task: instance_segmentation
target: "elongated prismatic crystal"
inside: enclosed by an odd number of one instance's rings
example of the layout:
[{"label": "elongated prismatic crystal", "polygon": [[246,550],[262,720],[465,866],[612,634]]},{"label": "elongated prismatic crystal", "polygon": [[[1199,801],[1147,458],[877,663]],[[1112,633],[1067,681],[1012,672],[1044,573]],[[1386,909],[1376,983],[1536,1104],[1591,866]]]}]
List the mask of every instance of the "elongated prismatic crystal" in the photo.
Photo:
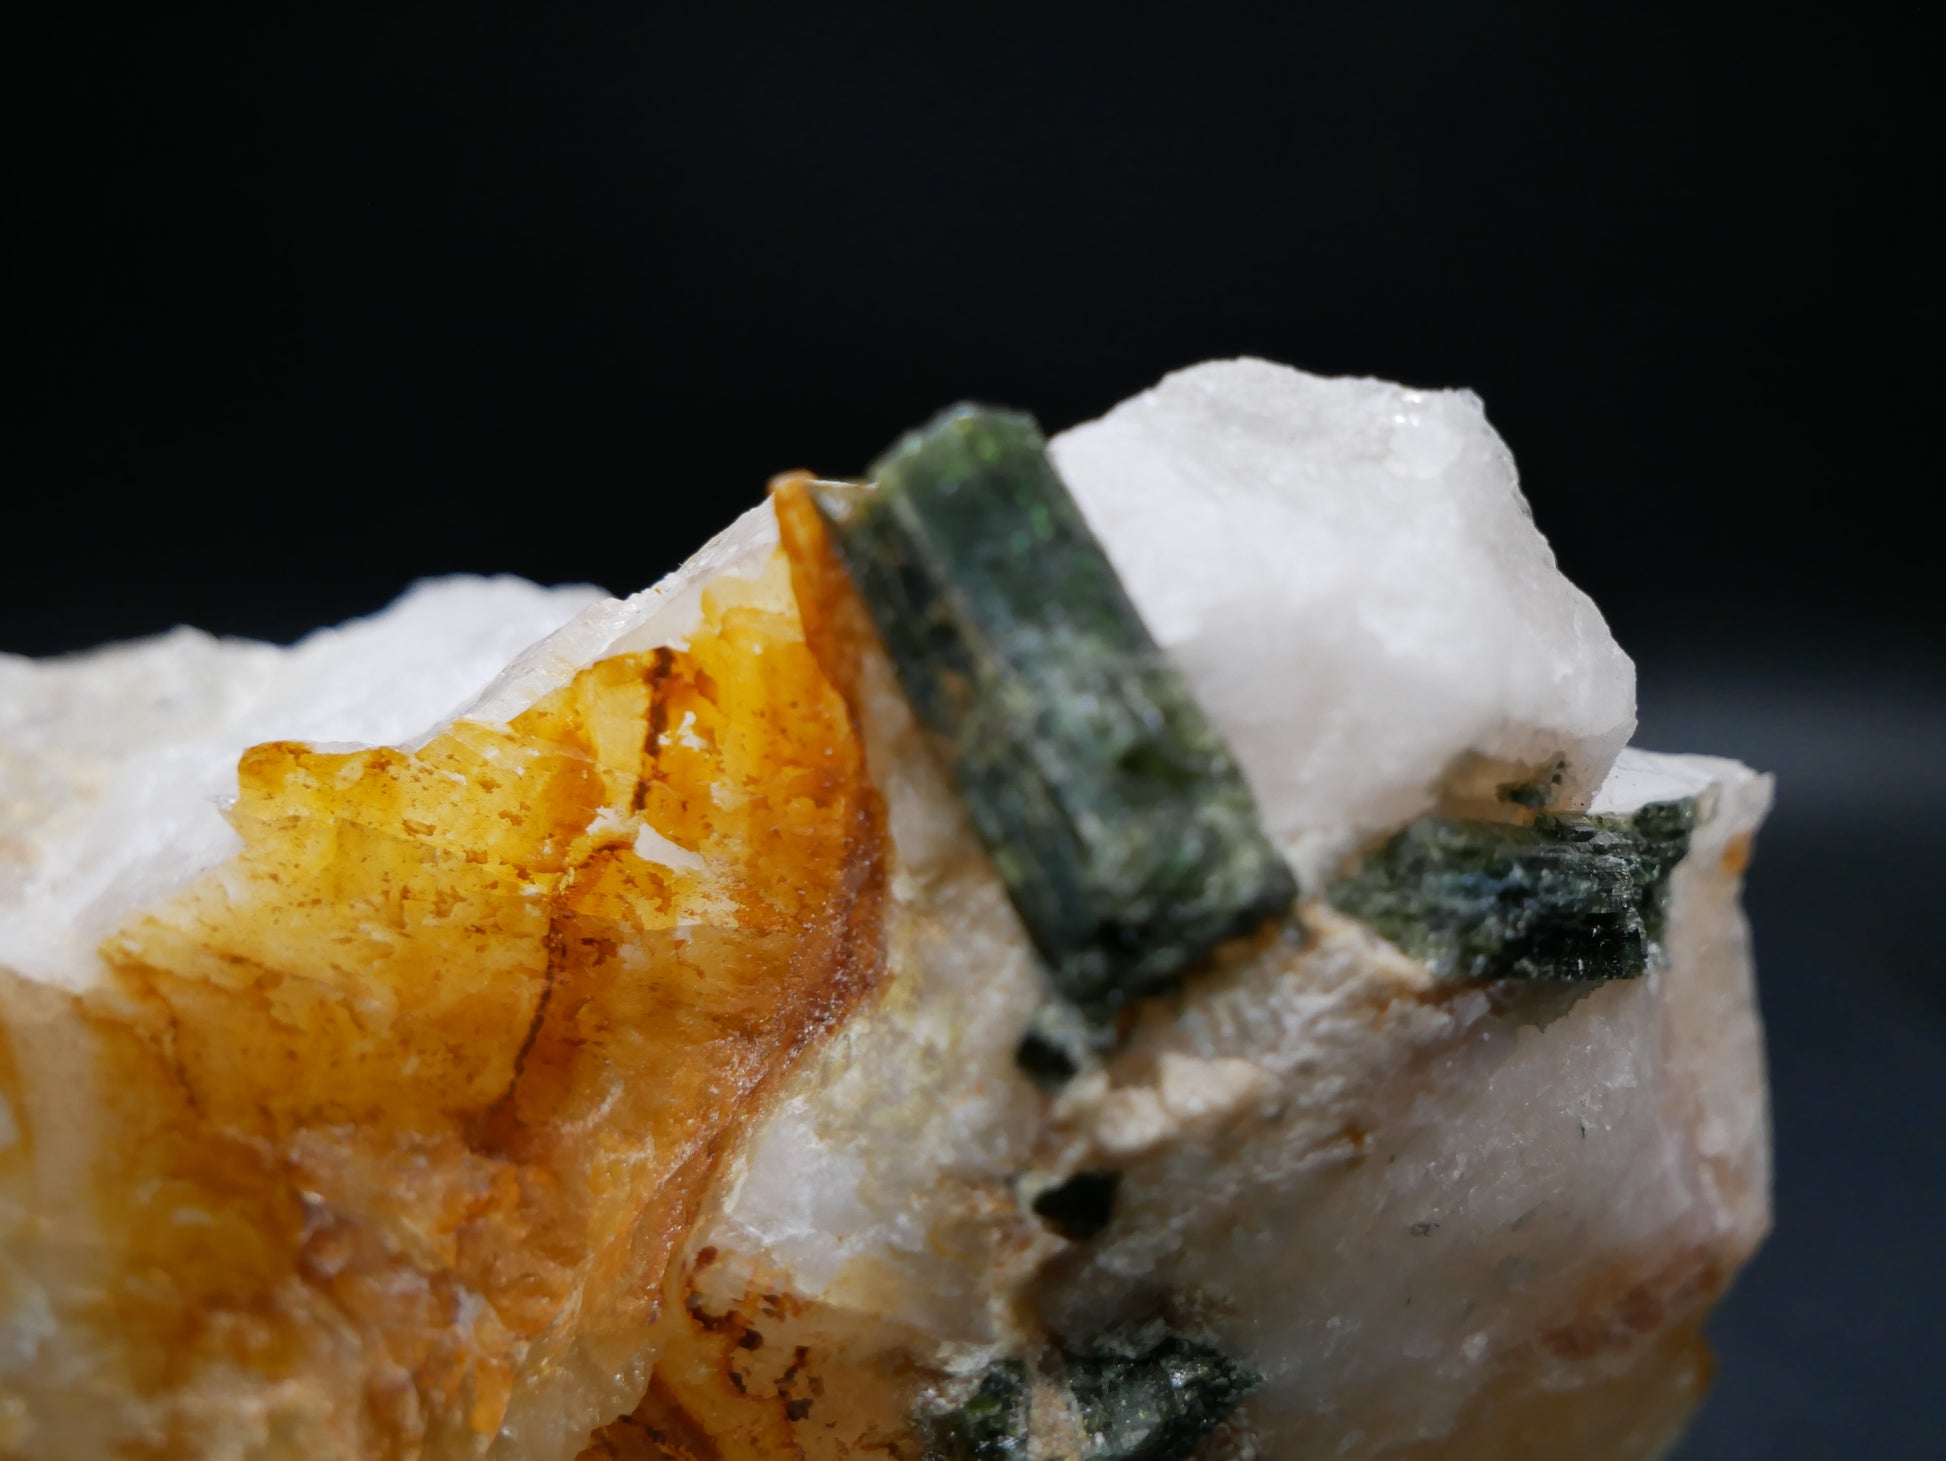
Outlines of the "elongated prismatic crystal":
[{"label": "elongated prismatic crystal", "polygon": [[1059,991],[1092,1019],[1104,1022],[1129,1001],[1167,986],[1220,942],[1247,933],[1288,906],[1296,893],[1291,872],[1261,829],[1254,800],[1232,756],[1151,637],[1050,461],[1040,430],[1025,414],[960,405],[900,441],[875,467],[876,486],[817,485],[817,502],[916,713],[943,749],[976,828]]}]

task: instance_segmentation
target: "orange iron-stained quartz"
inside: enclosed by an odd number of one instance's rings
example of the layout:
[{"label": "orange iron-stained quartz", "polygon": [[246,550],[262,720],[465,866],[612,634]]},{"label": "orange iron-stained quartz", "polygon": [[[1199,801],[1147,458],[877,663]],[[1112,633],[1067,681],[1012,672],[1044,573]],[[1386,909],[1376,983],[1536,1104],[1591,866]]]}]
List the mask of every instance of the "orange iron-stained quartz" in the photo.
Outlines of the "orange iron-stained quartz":
[{"label": "orange iron-stained quartz", "polygon": [[717,579],[687,644],[600,659],[506,725],[458,721],[415,748],[330,751],[272,742],[244,753],[232,820],[244,843],[233,859],[126,923],[101,948],[112,977],[83,997],[40,990],[33,1028],[0,1029],[0,1052],[24,1047],[107,1124],[85,1179],[88,1232],[46,1238],[46,1264],[96,1295],[83,1322],[110,1357],[79,1378],[72,1435],[93,1432],[105,1456],[424,1457],[479,1454],[497,1433],[571,1455],[592,1429],[642,1400],[664,1275],[726,1153],[792,1060],[871,989],[881,970],[882,828],[848,707],[807,640],[782,554],[756,579]]}]

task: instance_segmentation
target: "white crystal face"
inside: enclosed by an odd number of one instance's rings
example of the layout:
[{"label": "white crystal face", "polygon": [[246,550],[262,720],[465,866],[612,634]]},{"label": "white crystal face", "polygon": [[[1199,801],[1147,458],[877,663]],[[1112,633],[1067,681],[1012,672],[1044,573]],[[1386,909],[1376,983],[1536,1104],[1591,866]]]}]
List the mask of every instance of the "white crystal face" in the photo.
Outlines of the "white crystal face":
[{"label": "white crystal face", "polygon": [[1325,379],[1258,359],[1199,364],[1052,440],[1052,456],[1145,619],[1239,756],[1274,834],[1310,882],[1351,837],[1399,824],[1427,808],[1440,773],[1465,752],[1531,765],[1566,756],[1569,800],[1590,795],[1634,727],[1634,672],[1591,600],[1561,575],[1521,493],[1512,457],[1470,391],[1418,391],[1372,379]]}]

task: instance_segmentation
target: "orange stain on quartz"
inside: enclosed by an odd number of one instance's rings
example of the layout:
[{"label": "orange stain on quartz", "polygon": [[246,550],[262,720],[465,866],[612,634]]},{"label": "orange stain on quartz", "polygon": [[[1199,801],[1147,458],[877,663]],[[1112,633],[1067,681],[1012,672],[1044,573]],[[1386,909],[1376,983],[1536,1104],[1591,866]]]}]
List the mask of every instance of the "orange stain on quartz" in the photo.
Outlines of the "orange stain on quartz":
[{"label": "orange stain on quartz", "polygon": [[[548,1371],[582,1334],[625,1332],[651,1323],[663,1277],[724,1155],[796,1054],[854,1006],[880,975],[881,826],[849,711],[806,639],[781,554],[759,580],[718,580],[688,646],[605,658],[504,726],[458,722],[417,748],[337,752],[272,742],[243,755],[234,811],[242,852],[111,936],[101,951],[115,976],[85,1002],[108,1126],[97,1184],[103,1224],[127,1255],[108,1300],[136,1386],[161,1395],[231,1366],[270,1381],[298,1376],[326,1402],[312,1441],[375,1457],[466,1450],[499,1428],[514,1390]],[[186,1410],[134,1454],[195,1454],[199,1422]]]}]

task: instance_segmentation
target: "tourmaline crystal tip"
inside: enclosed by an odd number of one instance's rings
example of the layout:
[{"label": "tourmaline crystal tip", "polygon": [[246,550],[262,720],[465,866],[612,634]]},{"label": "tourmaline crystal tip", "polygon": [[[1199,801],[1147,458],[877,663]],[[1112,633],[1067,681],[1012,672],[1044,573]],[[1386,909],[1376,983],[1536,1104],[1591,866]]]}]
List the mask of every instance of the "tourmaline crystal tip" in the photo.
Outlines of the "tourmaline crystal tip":
[{"label": "tourmaline crystal tip", "polygon": [[1248,933],[1289,906],[1297,891],[1291,872],[1260,826],[1256,804],[1232,756],[1144,626],[1109,562],[1049,460],[1041,431],[1026,414],[962,404],[900,440],[874,467],[874,486],[818,485],[816,500],[918,718],[929,728],[950,764],[973,822],[1060,993],[1099,1023],[1132,1000],[1166,987],[1223,941]]}]

